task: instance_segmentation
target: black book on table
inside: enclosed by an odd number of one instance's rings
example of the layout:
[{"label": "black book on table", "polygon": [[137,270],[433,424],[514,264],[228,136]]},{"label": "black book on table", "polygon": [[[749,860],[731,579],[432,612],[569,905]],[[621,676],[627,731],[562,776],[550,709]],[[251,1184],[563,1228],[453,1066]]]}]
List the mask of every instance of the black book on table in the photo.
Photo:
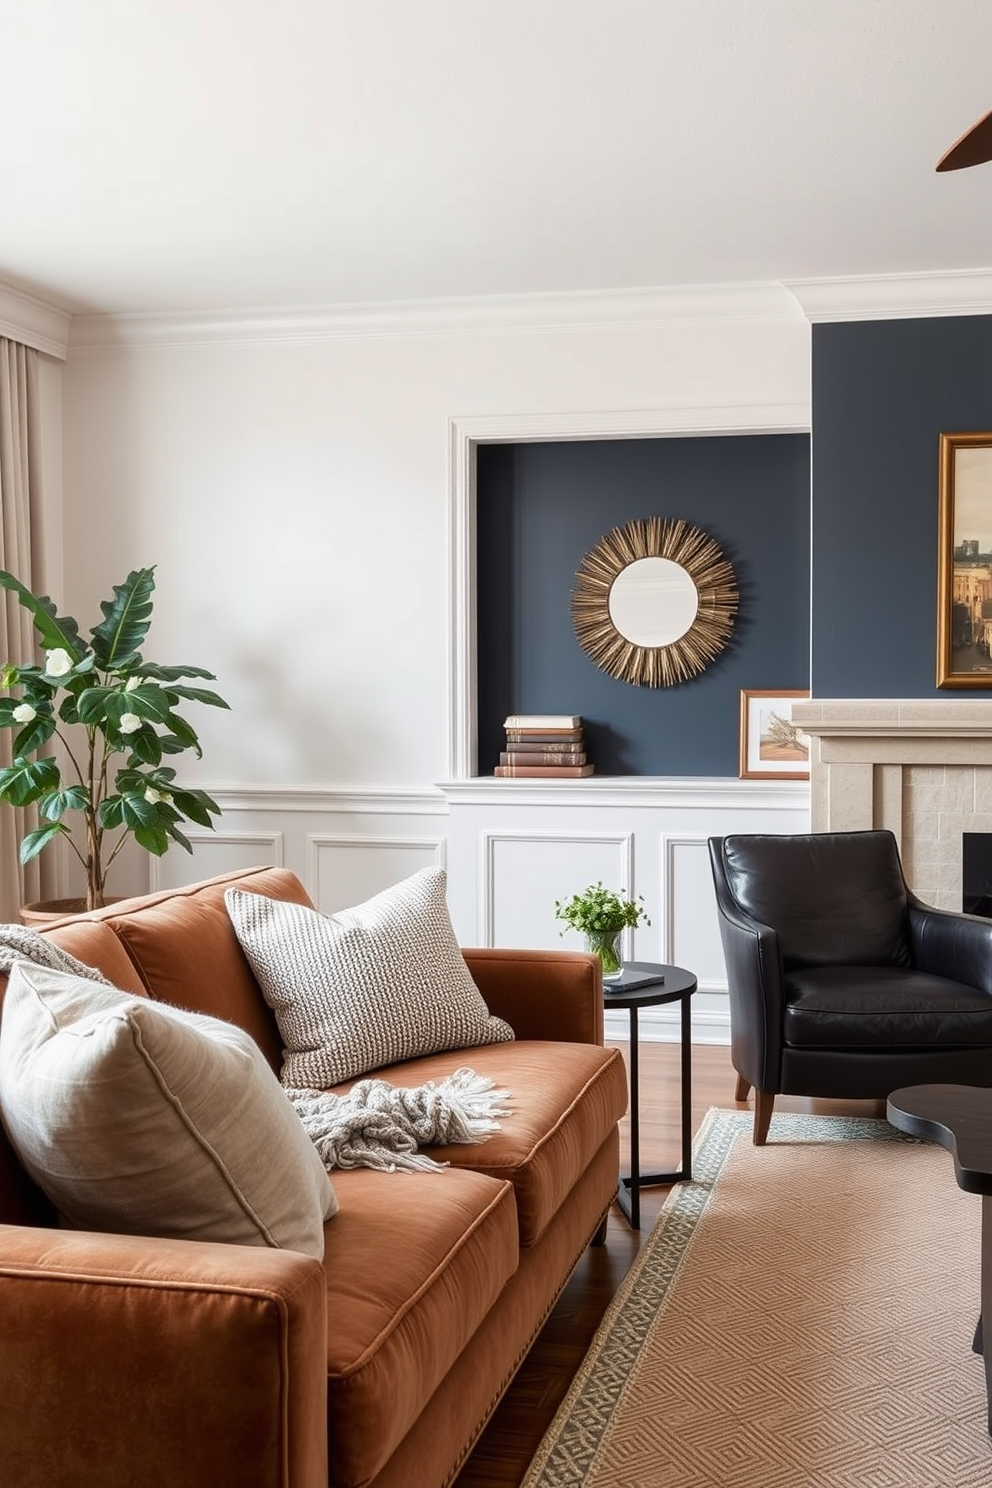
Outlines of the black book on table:
[{"label": "black book on table", "polygon": [[649,963],[629,962],[624,965],[620,976],[604,982],[604,993],[630,992],[650,986],[664,984],[665,978],[664,973],[659,971]]}]

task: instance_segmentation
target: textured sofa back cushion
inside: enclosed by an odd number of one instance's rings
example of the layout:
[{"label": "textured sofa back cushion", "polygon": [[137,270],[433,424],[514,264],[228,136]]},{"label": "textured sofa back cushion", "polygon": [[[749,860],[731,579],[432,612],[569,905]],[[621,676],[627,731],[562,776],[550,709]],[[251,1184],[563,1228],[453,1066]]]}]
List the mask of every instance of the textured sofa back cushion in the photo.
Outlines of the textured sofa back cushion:
[{"label": "textured sofa back cushion", "polygon": [[115,906],[99,912],[125,946],[145,990],[153,999],[237,1023],[251,1034],[276,1072],[282,1062],[282,1044],[273,1013],[269,1010],[231,924],[224,902],[225,889],[232,887],[313,907],[302,882],[289,870],[269,867],[249,870]]},{"label": "textured sofa back cushion", "polygon": [[777,931],[784,968],[838,965],[910,965],[907,926],[907,893],[894,837],[887,830],[845,833],[730,836],[724,839],[724,861],[731,893],[741,910]]}]

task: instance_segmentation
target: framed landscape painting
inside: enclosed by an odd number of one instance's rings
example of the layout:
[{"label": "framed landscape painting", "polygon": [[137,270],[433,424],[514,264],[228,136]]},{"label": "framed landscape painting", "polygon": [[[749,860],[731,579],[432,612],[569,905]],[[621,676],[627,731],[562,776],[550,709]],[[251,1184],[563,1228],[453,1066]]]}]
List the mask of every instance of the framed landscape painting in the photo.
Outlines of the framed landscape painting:
[{"label": "framed landscape painting", "polygon": [[791,721],[792,702],[810,697],[808,690],[762,691],[742,690],[740,705],[740,779],[809,779],[809,738]]},{"label": "framed landscape painting", "polygon": [[937,682],[939,688],[992,688],[992,432],[941,433],[938,523]]}]

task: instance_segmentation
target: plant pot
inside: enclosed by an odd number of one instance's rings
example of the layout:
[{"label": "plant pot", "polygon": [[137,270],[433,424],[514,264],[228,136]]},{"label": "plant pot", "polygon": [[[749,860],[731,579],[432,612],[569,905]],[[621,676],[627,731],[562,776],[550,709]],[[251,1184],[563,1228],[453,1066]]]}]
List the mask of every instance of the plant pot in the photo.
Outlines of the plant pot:
[{"label": "plant pot", "polygon": [[590,953],[599,955],[602,965],[604,982],[615,980],[622,974],[623,966],[621,952],[622,931],[587,931],[585,935],[586,948]]},{"label": "plant pot", "polygon": [[[39,901],[22,906],[19,912],[20,923],[31,928],[39,928],[67,917],[88,912],[85,897],[70,898]],[[121,896],[106,899],[107,904],[119,902]]]}]

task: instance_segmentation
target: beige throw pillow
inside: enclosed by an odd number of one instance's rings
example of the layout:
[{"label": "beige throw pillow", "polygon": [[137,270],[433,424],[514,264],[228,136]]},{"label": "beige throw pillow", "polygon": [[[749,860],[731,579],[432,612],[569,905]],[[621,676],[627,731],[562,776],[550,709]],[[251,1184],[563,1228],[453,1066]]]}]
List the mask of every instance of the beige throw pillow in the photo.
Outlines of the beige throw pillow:
[{"label": "beige throw pillow", "polygon": [[297,1250],[321,1259],[323,1253],[323,1221],[337,1210],[336,1196],[322,1162],[273,1072],[251,1037],[236,1026],[23,961],[12,969],[0,1020],[0,1118],[25,1168],[72,1226],[85,1229],[216,1241]]},{"label": "beige throw pillow", "polygon": [[444,870],[423,869],[358,906],[326,916],[313,909],[232,888],[224,895],[232,924],[264,994],[275,1013],[285,1048],[282,1081],[288,1087],[323,1089],[397,1062],[442,1051],[512,1040],[511,1025],[490,1013],[464,962],[452,928],[446,902]]}]

